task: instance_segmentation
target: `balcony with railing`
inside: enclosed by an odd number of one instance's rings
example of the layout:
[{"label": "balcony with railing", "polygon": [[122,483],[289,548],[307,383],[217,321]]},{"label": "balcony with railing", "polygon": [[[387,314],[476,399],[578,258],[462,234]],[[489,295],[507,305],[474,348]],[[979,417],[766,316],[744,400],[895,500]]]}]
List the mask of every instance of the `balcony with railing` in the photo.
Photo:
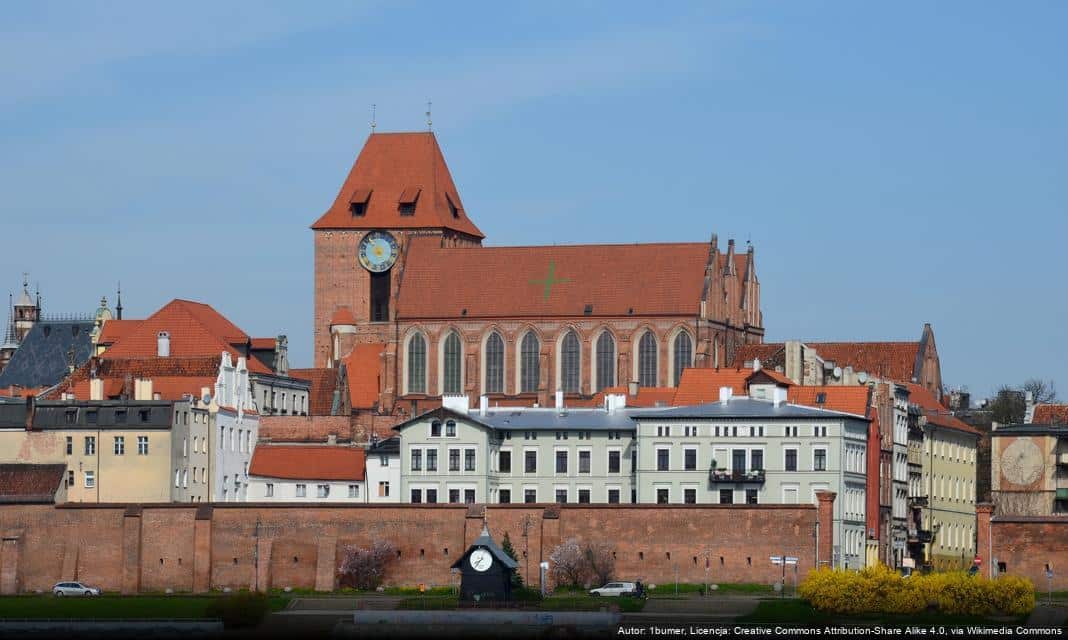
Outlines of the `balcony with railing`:
[{"label": "balcony with railing", "polygon": [[760,469],[745,471],[734,471],[723,469],[709,469],[709,483],[765,483],[765,471]]}]

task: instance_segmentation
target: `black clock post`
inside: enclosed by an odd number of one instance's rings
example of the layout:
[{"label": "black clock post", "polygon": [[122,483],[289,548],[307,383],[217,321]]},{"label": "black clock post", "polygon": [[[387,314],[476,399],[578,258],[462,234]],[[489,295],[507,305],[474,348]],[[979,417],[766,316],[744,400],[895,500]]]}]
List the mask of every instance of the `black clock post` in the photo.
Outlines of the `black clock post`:
[{"label": "black clock post", "polygon": [[519,564],[510,557],[497,545],[484,524],[481,534],[459,559],[452,565],[452,569],[460,569],[461,575],[460,602],[478,603],[506,602],[511,600],[512,577]]}]

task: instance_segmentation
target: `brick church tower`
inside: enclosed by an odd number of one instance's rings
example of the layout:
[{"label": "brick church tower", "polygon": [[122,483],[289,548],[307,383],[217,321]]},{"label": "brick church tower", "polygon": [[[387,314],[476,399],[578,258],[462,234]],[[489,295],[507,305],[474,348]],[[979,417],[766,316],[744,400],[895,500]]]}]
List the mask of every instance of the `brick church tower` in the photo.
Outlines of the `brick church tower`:
[{"label": "brick church tower", "polygon": [[374,133],[368,138],[331,207],[314,223],[315,263],[314,364],[319,367],[333,366],[357,344],[375,343],[388,344],[393,336],[397,291],[403,278],[407,246],[413,236],[434,236],[442,247],[479,246],[484,236],[467,215],[433,132],[416,133]]}]

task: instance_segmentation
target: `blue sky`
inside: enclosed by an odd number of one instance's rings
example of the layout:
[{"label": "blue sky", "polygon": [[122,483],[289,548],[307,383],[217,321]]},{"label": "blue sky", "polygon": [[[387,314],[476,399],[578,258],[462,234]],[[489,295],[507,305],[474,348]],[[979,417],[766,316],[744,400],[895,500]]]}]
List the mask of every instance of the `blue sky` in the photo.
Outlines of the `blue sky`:
[{"label": "blue sky", "polygon": [[1068,385],[1068,299],[1062,255],[1068,197],[1068,87],[1066,77],[1068,3],[841,2],[557,3],[122,3],[10,4],[0,25],[0,185],[6,243],[0,255],[0,278],[15,290],[25,269],[41,284],[47,311],[89,311],[122,280],[127,317],[142,317],[176,296],[207,301],[254,335],[289,334],[293,363],[311,365],[312,237],[308,227],[330,204],[369,130],[370,104],[376,103],[379,131],[423,129],[426,99],[432,99],[434,126],[468,211],[493,244],[706,240],[712,232],[755,244],[768,339],[918,339],[924,321],[934,326],[947,382],[983,397],[998,385],[1040,376]]}]

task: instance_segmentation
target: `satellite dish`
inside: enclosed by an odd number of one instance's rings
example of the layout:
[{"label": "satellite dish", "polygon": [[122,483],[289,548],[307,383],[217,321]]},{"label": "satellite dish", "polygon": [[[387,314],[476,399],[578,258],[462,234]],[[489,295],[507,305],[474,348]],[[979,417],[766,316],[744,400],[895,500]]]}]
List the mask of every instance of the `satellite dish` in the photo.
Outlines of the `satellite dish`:
[{"label": "satellite dish", "polygon": [[862,384],[866,383],[868,379],[868,374],[865,372],[860,372],[858,375],[858,381]]},{"label": "satellite dish", "polygon": [[841,378],[842,374],[842,370],[841,367],[836,366],[833,370],[833,376],[836,378]]}]

